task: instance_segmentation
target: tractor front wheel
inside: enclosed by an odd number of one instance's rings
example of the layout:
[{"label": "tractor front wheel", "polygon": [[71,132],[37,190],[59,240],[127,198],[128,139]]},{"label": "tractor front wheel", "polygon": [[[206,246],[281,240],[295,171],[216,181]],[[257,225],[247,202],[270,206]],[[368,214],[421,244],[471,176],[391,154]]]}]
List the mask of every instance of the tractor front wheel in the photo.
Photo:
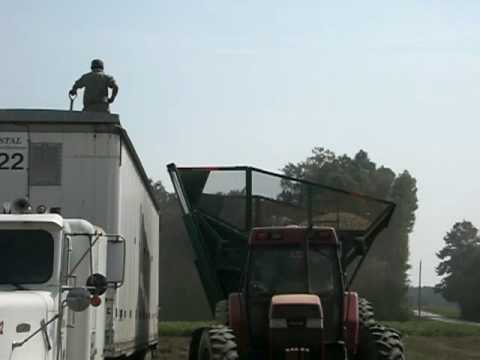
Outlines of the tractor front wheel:
[{"label": "tractor front wheel", "polygon": [[215,326],[203,329],[198,346],[198,360],[238,360],[239,358],[235,336],[232,330],[226,326]]}]

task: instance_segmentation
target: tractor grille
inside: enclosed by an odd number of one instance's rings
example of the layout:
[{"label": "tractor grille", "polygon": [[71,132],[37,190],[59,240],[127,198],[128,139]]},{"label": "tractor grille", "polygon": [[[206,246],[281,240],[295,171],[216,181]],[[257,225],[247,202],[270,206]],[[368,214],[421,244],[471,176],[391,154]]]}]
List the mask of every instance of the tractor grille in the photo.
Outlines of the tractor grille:
[{"label": "tractor grille", "polygon": [[280,305],[274,305],[272,308],[271,319],[286,319],[288,320],[292,319],[300,319],[321,318],[321,310],[318,305],[302,304],[282,304]]}]

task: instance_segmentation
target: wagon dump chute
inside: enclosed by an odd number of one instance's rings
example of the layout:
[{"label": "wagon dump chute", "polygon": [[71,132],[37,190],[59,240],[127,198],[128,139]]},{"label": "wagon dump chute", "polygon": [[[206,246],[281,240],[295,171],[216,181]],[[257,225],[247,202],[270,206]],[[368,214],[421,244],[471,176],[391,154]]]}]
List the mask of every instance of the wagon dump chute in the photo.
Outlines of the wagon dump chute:
[{"label": "wagon dump chute", "polygon": [[343,190],[250,167],[241,166],[233,167],[180,167],[170,164],[168,168],[183,214],[184,220],[195,254],[198,271],[212,309],[217,301],[225,298],[230,292],[238,290],[242,270],[246,259],[248,234],[253,227],[294,225],[307,226],[331,226],[335,229],[342,245],[341,260],[344,268],[354,264],[348,273],[351,281],[378,233],[387,226],[394,209],[395,205],[391,202]]}]

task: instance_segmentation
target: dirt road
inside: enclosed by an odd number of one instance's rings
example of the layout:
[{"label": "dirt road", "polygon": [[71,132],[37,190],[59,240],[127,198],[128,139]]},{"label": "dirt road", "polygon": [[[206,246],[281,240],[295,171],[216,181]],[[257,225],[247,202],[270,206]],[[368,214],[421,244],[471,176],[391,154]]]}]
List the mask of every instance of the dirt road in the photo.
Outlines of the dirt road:
[{"label": "dirt road", "polygon": [[185,337],[161,337],[160,340],[159,355],[159,359],[164,360],[188,360],[188,350],[189,338]]},{"label": "dirt road", "polygon": [[[406,344],[407,352],[407,358],[410,360],[449,360],[453,359],[458,360],[476,360],[480,359],[480,337],[462,337],[458,338],[438,337],[427,337],[411,336],[404,339]],[[158,360],[188,360],[188,348],[189,338],[185,337],[160,337],[160,348]]]}]

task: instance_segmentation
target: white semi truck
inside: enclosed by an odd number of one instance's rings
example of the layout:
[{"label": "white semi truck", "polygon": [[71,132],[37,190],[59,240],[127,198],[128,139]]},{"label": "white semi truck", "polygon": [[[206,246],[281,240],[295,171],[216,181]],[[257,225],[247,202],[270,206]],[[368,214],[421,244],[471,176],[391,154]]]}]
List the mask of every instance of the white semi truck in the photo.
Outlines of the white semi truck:
[{"label": "white semi truck", "polygon": [[104,113],[43,110],[0,110],[0,360],[95,360],[135,355],[149,359],[158,342],[159,208],[144,169],[126,132],[121,126],[117,115]]}]

